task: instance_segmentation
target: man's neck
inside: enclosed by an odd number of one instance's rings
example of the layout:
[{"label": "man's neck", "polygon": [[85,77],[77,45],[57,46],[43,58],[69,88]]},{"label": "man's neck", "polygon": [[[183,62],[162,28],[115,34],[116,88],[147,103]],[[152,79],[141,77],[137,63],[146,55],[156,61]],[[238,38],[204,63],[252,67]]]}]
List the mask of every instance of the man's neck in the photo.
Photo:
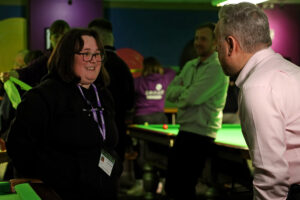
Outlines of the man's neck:
[{"label": "man's neck", "polygon": [[213,50],[212,52],[211,52],[208,54],[204,56],[200,56],[200,61],[203,62],[209,58],[214,52]]},{"label": "man's neck", "polygon": [[237,56],[238,59],[236,61],[236,68],[238,71],[237,75],[239,74],[248,62],[249,60],[255,53],[253,53],[241,52],[240,56]]}]

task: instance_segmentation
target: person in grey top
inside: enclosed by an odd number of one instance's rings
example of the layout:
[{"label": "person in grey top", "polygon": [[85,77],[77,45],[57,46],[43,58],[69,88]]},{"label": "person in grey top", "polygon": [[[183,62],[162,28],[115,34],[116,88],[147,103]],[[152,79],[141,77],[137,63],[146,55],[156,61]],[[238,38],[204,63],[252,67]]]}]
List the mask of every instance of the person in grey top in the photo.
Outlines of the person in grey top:
[{"label": "person in grey top", "polygon": [[176,104],[178,108],[177,121],[180,125],[179,132],[169,157],[166,181],[166,191],[169,196],[175,199],[195,199],[195,187],[199,176],[202,172],[206,158],[212,150],[212,145],[218,129],[221,128],[222,120],[222,113],[225,103],[229,78],[223,74],[218,58],[216,51],[215,53],[216,43],[214,32],[215,25],[211,23],[198,27],[195,32],[194,45],[199,57],[186,63],[181,73],[172,81],[167,90],[166,97],[168,101]]}]

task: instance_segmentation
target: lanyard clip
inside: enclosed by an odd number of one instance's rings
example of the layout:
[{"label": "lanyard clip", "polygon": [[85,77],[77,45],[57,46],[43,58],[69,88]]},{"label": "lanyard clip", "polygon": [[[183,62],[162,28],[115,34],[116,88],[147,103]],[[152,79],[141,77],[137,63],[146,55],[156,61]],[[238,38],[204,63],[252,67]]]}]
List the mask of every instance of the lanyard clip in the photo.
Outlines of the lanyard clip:
[{"label": "lanyard clip", "polygon": [[97,107],[95,108],[87,109],[83,108],[82,111],[87,112],[91,112],[104,111],[104,108],[102,107]]},{"label": "lanyard clip", "polygon": [[102,107],[97,106],[99,107],[97,108],[101,111],[104,111],[104,108]]}]

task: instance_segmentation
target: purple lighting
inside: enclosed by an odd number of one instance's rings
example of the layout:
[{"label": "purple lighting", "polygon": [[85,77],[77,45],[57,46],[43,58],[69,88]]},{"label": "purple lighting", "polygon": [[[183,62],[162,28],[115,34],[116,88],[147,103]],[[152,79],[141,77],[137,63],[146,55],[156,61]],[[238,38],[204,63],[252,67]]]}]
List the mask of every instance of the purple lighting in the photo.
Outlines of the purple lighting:
[{"label": "purple lighting", "polygon": [[300,9],[300,5],[286,5],[282,6],[277,6],[273,9],[268,10],[270,9],[264,10],[269,19],[270,29],[274,31],[274,37],[272,47],[274,51],[279,53],[283,56],[288,58],[292,60],[295,64],[300,65],[300,28],[299,24],[300,15],[299,11]]},{"label": "purple lighting", "polygon": [[70,1],[66,0],[30,0],[30,20],[29,29],[30,37],[29,35],[30,41],[30,49],[45,49],[44,32],[44,28],[49,27],[54,20],[61,19],[67,21],[72,28],[79,27],[87,27],[88,24],[92,19],[103,16],[103,11],[102,0],[74,0]]}]

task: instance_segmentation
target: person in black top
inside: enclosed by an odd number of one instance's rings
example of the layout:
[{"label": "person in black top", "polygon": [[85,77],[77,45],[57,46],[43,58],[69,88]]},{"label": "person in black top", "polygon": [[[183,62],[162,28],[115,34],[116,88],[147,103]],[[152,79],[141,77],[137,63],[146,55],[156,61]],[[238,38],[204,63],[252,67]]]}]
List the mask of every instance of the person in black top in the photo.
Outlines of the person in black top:
[{"label": "person in black top", "polygon": [[56,20],[51,24],[50,29],[50,33],[51,49],[45,52],[42,56],[35,60],[27,66],[27,67],[16,70],[19,79],[32,86],[38,85],[37,84],[41,82],[42,77],[46,75],[48,73],[47,64],[49,58],[52,50],[55,48],[58,42],[66,32],[70,30],[70,26],[69,25],[66,21],[62,20]]},{"label": "person in black top", "polygon": [[[65,32],[67,32],[70,28],[67,22],[60,20],[56,20],[50,25],[50,30],[52,49],[48,51],[44,52],[40,55],[39,51],[32,51],[34,55],[30,53],[25,56],[24,60],[26,65],[22,68],[14,69],[9,72],[0,73],[0,77],[3,82],[7,81],[11,76],[17,78],[31,86],[35,86],[40,83],[42,77],[48,73],[47,63],[50,56],[52,50]],[[5,94],[2,101],[0,105],[0,138],[6,140],[7,135],[10,124],[12,120],[15,116],[15,109],[11,105],[11,103],[6,94]],[[6,174],[10,174],[11,169],[9,164],[7,171],[6,169]],[[21,98],[24,92],[25,91],[19,90]],[[8,178],[12,175],[4,176]]]},{"label": "person in black top", "polygon": [[236,77],[230,77],[229,85],[228,87],[226,101],[225,106],[223,110],[223,118],[222,123],[235,124],[239,124],[240,122],[240,120],[238,114],[238,99],[239,89],[235,84]]},{"label": "person in black top", "polygon": [[116,123],[118,128],[119,134],[119,142],[117,147],[117,151],[120,157],[124,160],[125,149],[129,142],[129,138],[126,134],[126,126],[125,121],[126,117],[126,113],[132,109],[134,105],[134,83],[133,78],[128,67],[124,61],[116,54],[114,46],[114,39],[112,26],[111,22],[102,18],[98,18],[93,20],[89,23],[88,27],[94,30],[96,30],[101,37],[103,42],[106,55],[106,60],[105,65],[111,80],[108,88],[112,94],[116,107]]},{"label": "person in black top", "polygon": [[46,51],[39,57],[34,60],[24,67],[14,70],[9,71],[11,72],[4,72],[0,74],[0,79],[4,82],[9,79],[10,75],[11,76],[15,77],[28,84],[31,86],[35,86],[40,83],[41,80],[43,76],[45,76],[48,72],[47,63],[49,58],[52,51],[56,46],[58,42],[64,34],[65,33],[70,30],[70,27],[66,21],[62,20],[56,20],[51,24],[50,29],[50,33],[51,49]]},{"label": "person in black top", "polygon": [[[96,31],[85,29],[74,29],[65,34],[52,53],[49,62],[49,73],[39,85],[26,93],[18,107],[16,117],[8,136],[7,151],[19,176],[25,178],[39,179],[52,188],[64,199],[117,199],[117,182],[122,171],[122,165],[115,150],[118,139],[118,134],[114,119],[114,109],[113,100],[110,93],[106,88],[109,78],[103,64],[104,58],[104,49]],[[98,76],[98,81],[94,82]]]}]

